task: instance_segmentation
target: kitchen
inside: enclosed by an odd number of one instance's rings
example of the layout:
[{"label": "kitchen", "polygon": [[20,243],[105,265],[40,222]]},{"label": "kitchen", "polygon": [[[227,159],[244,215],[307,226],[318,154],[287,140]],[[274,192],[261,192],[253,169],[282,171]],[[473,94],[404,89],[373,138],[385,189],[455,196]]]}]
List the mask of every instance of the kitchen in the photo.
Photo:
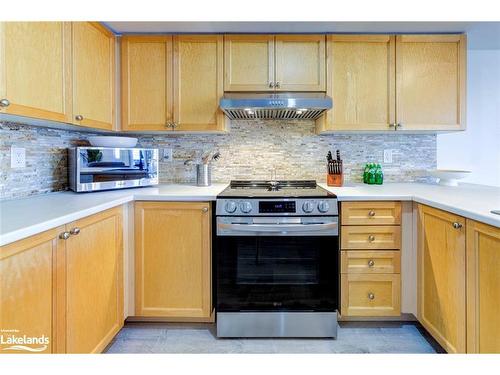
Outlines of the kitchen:
[{"label": "kitchen", "polygon": [[419,353],[500,354],[500,275],[500,123],[499,22],[323,23],[154,22],[82,21],[0,22],[0,211],[0,353],[108,354],[255,353]]}]

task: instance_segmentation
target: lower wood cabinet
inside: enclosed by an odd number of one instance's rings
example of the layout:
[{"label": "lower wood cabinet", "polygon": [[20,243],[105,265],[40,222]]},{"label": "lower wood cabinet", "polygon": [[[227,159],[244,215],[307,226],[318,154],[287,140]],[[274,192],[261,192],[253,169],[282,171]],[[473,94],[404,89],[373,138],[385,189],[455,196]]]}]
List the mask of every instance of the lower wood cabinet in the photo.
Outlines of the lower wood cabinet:
[{"label": "lower wood cabinet", "polygon": [[[46,345],[26,345],[37,353],[94,353],[101,352],[123,325],[122,220],[122,208],[114,208],[103,212],[13,243],[0,248],[0,330],[12,330],[14,336],[40,337],[44,336],[48,338]],[[6,349],[7,344],[0,347],[2,353],[27,353],[32,351]],[[5,342],[8,335],[3,333]]]},{"label": "lower wood cabinet", "polygon": [[341,202],[341,220],[342,224],[340,233],[341,253],[341,318],[358,317],[395,317],[401,314],[400,248],[401,244],[401,203],[396,201],[361,201],[357,202]]},{"label": "lower wood cabinet", "polygon": [[64,246],[58,238],[58,234],[64,231],[64,227],[59,227],[0,248],[0,330],[2,330],[3,341],[7,341],[10,336],[44,337],[48,338],[48,343],[40,345],[28,345],[36,352],[10,350],[11,344],[0,344],[0,353],[54,353],[58,351],[56,336],[56,327],[59,322],[55,313],[56,293],[56,277],[57,258],[64,250]]},{"label": "lower wood cabinet", "polygon": [[471,220],[467,220],[466,224],[467,242],[467,353],[500,353],[500,229]]},{"label": "lower wood cabinet", "polygon": [[423,205],[419,205],[418,236],[418,272],[417,276],[418,292],[418,317],[423,326],[427,329],[446,351],[450,353],[464,353],[466,349],[466,276],[465,219],[459,216]]},{"label": "lower wood cabinet", "polygon": [[66,353],[98,353],[102,351],[123,326],[123,292],[122,217],[121,208],[115,208],[77,221],[66,226],[71,231],[79,231],[79,235],[71,235],[66,242],[65,276],[66,286]]},{"label": "lower wood cabinet", "polygon": [[196,320],[205,320],[211,317],[211,217],[210,204],[205,202],[135,202],[135,311],[137,316],[172,318],[186,318]]}]

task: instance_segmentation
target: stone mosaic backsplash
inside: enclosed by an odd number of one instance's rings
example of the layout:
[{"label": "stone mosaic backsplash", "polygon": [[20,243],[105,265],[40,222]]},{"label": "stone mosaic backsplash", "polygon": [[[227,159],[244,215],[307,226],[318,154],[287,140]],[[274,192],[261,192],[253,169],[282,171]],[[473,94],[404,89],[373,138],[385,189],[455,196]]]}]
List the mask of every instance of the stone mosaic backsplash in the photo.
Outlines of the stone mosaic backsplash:
[{"label": "stone mosaic backsplash", "polygon": [[[397,133],[375,134],[351,134],[315,135],[313,121],[232,121],[229,134],[190,134],[144,135],[140,137],[139,146],[160,148],[173,150],[173,161],[160,161],[160,182],[190,183],[196,181],[196,169],[194,165],[184,165],[187,159],[197,160],[207,151],[220,151],[222,157],[212,165],[212,181],[226,182],[232,179],[267,179],[271,177],[271,169],[276,169],[278,179],[315,179],[321,182],[326,182],[326,152],[339,149],[344,163],[345,182],[360,182],[365,162],[377,162],[383,164],[384,180],[388,182],[428,180],[424,170],[436,168],[436,134],[405,134]],[[0,124],[0,199],[9,199],[62,190],[66,190],[68,185],[66,148],[78,145],[87,145],[86,138],[90,133],[42,128],[5,122]],[[26,169],[10,169],[10,146],[26,148]],[[382,163],[384,149],[393,149],[393,163],[386,165]]]}]

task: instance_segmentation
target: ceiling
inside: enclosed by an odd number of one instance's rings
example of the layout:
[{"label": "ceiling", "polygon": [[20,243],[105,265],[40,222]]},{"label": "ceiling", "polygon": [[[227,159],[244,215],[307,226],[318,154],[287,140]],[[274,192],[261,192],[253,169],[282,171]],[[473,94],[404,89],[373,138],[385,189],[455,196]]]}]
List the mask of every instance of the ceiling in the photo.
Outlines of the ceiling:
[{"label": "ceiling", "polygon": [[138,33],[463,33],[467,33],[469,49],[500,49],[500,22],[166,22],[102,22],[117,34]]}]

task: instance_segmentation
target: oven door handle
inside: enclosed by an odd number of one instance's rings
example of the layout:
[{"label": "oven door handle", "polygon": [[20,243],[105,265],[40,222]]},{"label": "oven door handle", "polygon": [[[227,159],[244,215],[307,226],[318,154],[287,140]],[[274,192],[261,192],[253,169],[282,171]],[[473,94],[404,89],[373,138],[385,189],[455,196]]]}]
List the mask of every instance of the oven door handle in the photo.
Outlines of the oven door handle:
[{"label": "oven door handle", "polygon": [[297,232],[302,232],[300,233],[309,232],[326,231],[338,228],[338,222],[328,222],[330,223],[308,224],[296,224],[292,225],[276,224],[272,225],[252,224],[233,224],[219,223],[217,224],[219,229],[228,230],[238,232],[266,232],[270,233]]}]

